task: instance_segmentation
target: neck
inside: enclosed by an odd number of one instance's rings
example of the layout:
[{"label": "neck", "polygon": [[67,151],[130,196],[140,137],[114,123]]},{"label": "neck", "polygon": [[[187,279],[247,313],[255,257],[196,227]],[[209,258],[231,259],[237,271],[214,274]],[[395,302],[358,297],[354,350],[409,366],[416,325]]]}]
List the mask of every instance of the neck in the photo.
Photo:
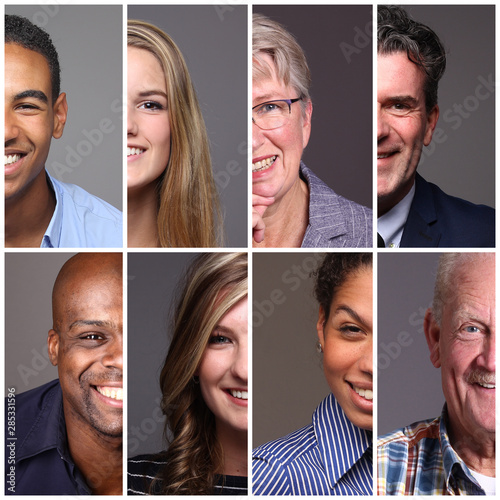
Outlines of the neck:
[{"label": "neck", "polygon": [[122,495],[122,436],[114,437],[104,436],[94,429],[90,428],[88,424],[72,419],[65,409],[65,416],[69,450],[75,464],[85,478],[93,494],[104,495]]},{"label": "neck", "polygon": [[20,193],[5,201],[5,247],[39,247],[55,210],[56,202],[55,196],[46,179],[45,169],[43,169],[33,181]]},{"label": "neck", "polygon": [[488,432],[479,428],[472,430],[459,429],[448,421],[450,427],[449,432],[450,441],[454,450],[466,464],[469,468],[484,475],[488,476],[495,477],[495,433]]},{"label": "neck", "polygon": [[156,185],[149,185],[148,187],[128,193],[128,214],[127,212],[128,244],[129,247],[159,247],[157,219],[158,215],[158,202],[156,189]]},{"label": "neck", "polygon": [[301,245],[307,228],[309,216],[309,191],[306,183],[299,177],[290,190],[280,199],[266,209],[263,218],[266,227],[264,241],[260,243],[253,243],[253,247],[300,247]]},{"label": "neck", "polygon": [[224,427],[223,429],[217,424],[217,437],[222,447],[224,455],[224,475],[243,476],[248,476],[248,462],[247,439],[248,435],[246,431],[240,431]]}]

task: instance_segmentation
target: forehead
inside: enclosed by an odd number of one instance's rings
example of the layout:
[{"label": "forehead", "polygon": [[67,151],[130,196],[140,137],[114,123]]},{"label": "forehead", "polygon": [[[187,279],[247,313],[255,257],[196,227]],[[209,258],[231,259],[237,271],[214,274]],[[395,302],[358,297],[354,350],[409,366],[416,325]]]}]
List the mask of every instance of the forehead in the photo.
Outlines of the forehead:
[{"label": "forehead", "polygon": [[108,320],[112,315],[115,322],[117,320],[116,316],[121,316],[123,298],[122,297],[122,282],[119,276],[115,274],[103,274],[96,276],[80,276],[68,281],[55,299],[59,306],[57,310],[60,315],[60,320],[64,323],[66,327],[75,321],[80,320]]},{"label": "forehead", "polygon": [[257,79],[253,79],[252,90],[252,100],[253,106],[262,102],[278,99],[292,99],[298,97],[297,92],[289,85],[285,85],[283,81],[279,79],[275,70],[274,65],[270,56],[266,56],[272,69],[269,76],[267,77],[263,75]]},{"label": "forehead", "polygon": [[483,260],[464,262],[460,266],[454,273],[450,285],[451,290],[447,290],[450,304],[450,312],[454,313],[458,312],[458,307],[469,309],[473,309],[493,306],[492,314],[494,313],[495,293],[495,268],[494,256]]},{"label": "forehead", "polygon": [[50,70],[48,62],[42,54],[13,43],[9,43],[5,45],[5,82],[6,92],[10,90],[16,92],[22,91],[27,89],[36,90],[42,90],[47,96],[51,96],[51,83]]},{"label": "forehead", "polygon": [[389,54],[378,54],[377,59],[377,90],[379,95],[396,96],[408,96],[417,97],[422,96],[424,91],[425,75],[422,69],[414,63],[409,60],[406,53],[400,52]]},{"label": "forehead", "polygon": [[165,78],[161,65],[156,56],[147,50],[132,46],[128,46],[127,51],[128,77],[128,86],[133,87],[139,91],[144,90],[159,89],[165,91],[166,87]]}]

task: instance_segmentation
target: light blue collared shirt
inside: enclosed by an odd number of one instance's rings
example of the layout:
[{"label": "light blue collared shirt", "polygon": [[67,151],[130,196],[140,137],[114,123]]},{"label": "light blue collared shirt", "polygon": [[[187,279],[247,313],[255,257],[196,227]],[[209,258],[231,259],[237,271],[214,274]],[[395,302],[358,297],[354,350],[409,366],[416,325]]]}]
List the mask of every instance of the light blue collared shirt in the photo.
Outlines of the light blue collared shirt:
[{"label": "light blue collared shirt", "polygon": [[384,240],[386,248],[399,248],[404,229],[415,193],[415,182],[406,196],[397,204],[386,213],[378,218],[377,225],[377,230]]},{"label": "light blue collared shirt", "polygon": [[122,219],[122,213],[110,204],[91,194],[76,185],[63,183],[55,179],[46,171],[47,179],[51,183],[56,199],[56,206],[51,220],[42,240],[41,248],[82,248],[115,248],[122,247],[123,224]]}]

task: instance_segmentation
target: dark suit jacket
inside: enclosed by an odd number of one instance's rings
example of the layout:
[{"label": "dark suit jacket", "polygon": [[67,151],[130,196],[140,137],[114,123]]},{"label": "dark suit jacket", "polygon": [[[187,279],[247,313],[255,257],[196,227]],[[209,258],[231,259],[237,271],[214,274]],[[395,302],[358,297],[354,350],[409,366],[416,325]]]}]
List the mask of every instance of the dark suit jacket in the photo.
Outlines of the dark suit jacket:
[{"label": "dark suit jacket", "polygon": [[403,232],[400,247],[447,247],[451,248],[460,247],[495,247],[495,210],[484,205],[476,205],[456,197],[445,194],[439,187],[426,181],[417,172],[416,179],[415,194]]}]

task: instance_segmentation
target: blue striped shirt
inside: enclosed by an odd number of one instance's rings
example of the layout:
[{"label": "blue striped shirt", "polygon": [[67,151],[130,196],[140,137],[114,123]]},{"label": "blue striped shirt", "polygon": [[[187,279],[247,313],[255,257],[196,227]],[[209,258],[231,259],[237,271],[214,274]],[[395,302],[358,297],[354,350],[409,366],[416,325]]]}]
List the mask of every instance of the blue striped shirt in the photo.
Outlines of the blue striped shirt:
[{"label": "blue striped shirt", "polygon": [[372,457],[372,432],[358,428],[351,423],[331,393],[318,407],[313,414],[312,424],[282,438],[260,446],[253,451],[253,494],[258,495],[371,495],[373,490]]}]

